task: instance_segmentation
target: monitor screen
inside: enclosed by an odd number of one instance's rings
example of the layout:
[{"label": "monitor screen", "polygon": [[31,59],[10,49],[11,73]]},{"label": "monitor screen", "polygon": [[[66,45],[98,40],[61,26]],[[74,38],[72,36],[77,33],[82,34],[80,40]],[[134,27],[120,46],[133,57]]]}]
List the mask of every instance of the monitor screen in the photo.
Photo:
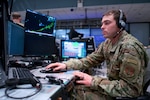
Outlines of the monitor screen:
[{"label": "monitor screen", "polygon": [[24,51],[25,56],[29,56],[40,57],[48,57],[48,56],[50,57],[55,54],[55,55],[57,54],[57,50],[55,42],[55,37],[53,36],[48,35],[50,34],[39,33],[25,32]]},{"label": "monitor screen", "polygon": [[16,56],[20,56],[24,55],[24,28],[21,26],[17,24],[12,22],[13,21],[8,21],[8,54],[11,55]]},{"label": "monitor screen", "polygon": [[60,44],[61,48],[60,46],[61,51],[60,55],[61,53],[61,60],[68,60],[70,58],[80,58],[78,59],[86,57],[87,54],[86,49],[86,42],[82,41],[70,40],[61,40],[61,46]]},{"label": "monitor screen", "polygon": [[28,9],[26,10],[25,25],[25,31],[27,31],[40,32],[49,34],[53,34],[53,32],[55,28],[56,22],[56,18],[54,18],[54,17],[39,13],[40,12],[33,11]]},{"label": "monitor screen", "polygon": [[76,40],[82,41],[86,42],[87,48],[87,54],[89,54],[95,51],[96,46],[95,45],[95,41],[93,36],[84,38],[73,39]]}]

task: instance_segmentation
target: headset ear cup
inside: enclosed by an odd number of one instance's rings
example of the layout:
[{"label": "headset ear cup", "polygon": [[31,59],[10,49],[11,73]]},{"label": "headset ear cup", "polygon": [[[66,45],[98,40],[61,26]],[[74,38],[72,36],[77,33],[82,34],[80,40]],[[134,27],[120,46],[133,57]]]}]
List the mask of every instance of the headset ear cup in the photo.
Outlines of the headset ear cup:
[{"label": "headset ear cup", "polygon": [[123,20],[120,20],[119,23],[121,25],[119,25],[121,29],[123,27],[124,28],[126,24]]},{"label": "headset ear cup", "polygon": [[119,19],[119,28],[125,28],[126,23],[122,20],[123,16],[123,14],[122,10],[119,10],[120,14]]}]

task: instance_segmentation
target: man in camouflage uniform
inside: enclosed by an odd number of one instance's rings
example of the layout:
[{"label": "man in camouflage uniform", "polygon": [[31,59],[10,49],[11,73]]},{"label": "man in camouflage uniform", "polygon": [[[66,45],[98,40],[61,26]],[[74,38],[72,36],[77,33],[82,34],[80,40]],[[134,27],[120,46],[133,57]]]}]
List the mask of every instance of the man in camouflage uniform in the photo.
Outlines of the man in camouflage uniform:
[{"label": "man in camouflage uniform", "polygon": [[46,68],[55,67],[54,70],[58,70],[67,68],[68,69],[87,69],[91,67],[93,67],[103,62],[104,61],[106,61],[107,67],[107,74],[108,78],[103,78],[99,76],[92,76],[82,72],[75,72],[74,75],[80,77],[81,80],[75,81],[80,84],[82,84],[74,87],[73,91],[72,96],[75,100],[111,100],[115,97],[136,97],[143,94],[143,81],[144,71],[147,65],[148,61],[147,55],[142,44],[135,38],[124,30],[125,26],[126,18],[124,14],[121,10],[112,10],[106,13],[105,13],[102,19],[102,27],[101,25],[102,32],[104,37],[107,38],[103,43],[101,43],[96,51],[89,55],[85,58],[79,59],[71,59],[65,62],[61,63],[53,63],[47,66]]}]

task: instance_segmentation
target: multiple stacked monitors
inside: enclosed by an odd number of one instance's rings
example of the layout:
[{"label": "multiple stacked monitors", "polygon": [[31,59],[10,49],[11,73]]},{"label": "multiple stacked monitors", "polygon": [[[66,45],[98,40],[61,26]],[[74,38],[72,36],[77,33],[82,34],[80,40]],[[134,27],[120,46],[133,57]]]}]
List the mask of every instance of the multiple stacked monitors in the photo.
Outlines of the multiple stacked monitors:
[{"label": "multiple stacked monitors", "polygon": [[26,27],[22,27],[16,24],[11,21],[8,21],[8,51],[9,55],[18,56],[18,55],[21,56],[52,56],[52,55],[57,53],[56,45],[55,42],[55,38],[53,35],[53,31],[55,27],[56,21],[57,20],[53,17],[41,14],[31,10],[27,9],[26,11],[25,26]]},{"label": "multiple stacked monitors", "polygon": [[61,56],[61,60],[68,60],[70,58],[80,58],[78,59],[85,57],[86,57],[87,53],[86,50],[87,49],[86,46],[86,42],[82,41],[70,40],[61,40],[60,50],[61,48],[60,52],[61,51],[60,55],[61,54],[60,58]]},{"label": "multiple stacked monitors", "polygon": [[24,50],[24,55],[29,56],[52,56],[52,55],[57,53],[55,41],[55,37],[53,35],[54,27],[55,29],[56,20],[55,18],[50,16],[39,13],[38,12],[27,9],[26,11],[25,26],[25,33]]},{"label": "multiple stacked monitors", "polygon": [[40,32],[49,34],[53,34],[54,29],[56,24],[56,19],[54,17],[42,14],[28,9],[26,10],[25,25],[25,31]]},{"label": "multiple stacked monitors", "polygon": [[[37,12],[27,9],[26,11],[25,26],[24,28],[11,22],[7,23],[9,24],[8,28],[9,26],[9,54],[12,55],[16,55],[35,56],[50,56],[53,54],[58,54],[55,42],[55,37],[52,37],[56,22],[56,19],[53,17],[41,14]],[[61,40],[61,45],[60,50],[61,48],[60,57],[61,55],[61,60],[66,60],[69,58],[82,58],[84,57],[95,50],[95,45],[94,38],[92,37],[88,38],[83,38],[75,40]],[[25,29],[25,34],[24,32]]]}]

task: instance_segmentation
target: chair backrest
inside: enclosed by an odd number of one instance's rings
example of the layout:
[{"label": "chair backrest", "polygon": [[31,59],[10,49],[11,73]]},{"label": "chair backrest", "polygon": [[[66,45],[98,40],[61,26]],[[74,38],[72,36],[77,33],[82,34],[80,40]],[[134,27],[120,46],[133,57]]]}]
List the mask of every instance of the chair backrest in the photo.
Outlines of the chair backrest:
[{"label": "chair backrest", "polygon": [[144,77],[144,85],[143,90],[144,94],[150,94],[150,90],[148,90],[148,88],[150,85],[150,71],[148,70],[147,69]]},{"label": "chair backrest", "polygon": [[150,94],[150,90],[147,90],[150,85],[150,49],[148,49],[150,48],[146,49],[146,53],[148,54],[149,60],[145,73],[144,80],[144,85],[143,90],[144,94],[148,94],[146,93]]}]

